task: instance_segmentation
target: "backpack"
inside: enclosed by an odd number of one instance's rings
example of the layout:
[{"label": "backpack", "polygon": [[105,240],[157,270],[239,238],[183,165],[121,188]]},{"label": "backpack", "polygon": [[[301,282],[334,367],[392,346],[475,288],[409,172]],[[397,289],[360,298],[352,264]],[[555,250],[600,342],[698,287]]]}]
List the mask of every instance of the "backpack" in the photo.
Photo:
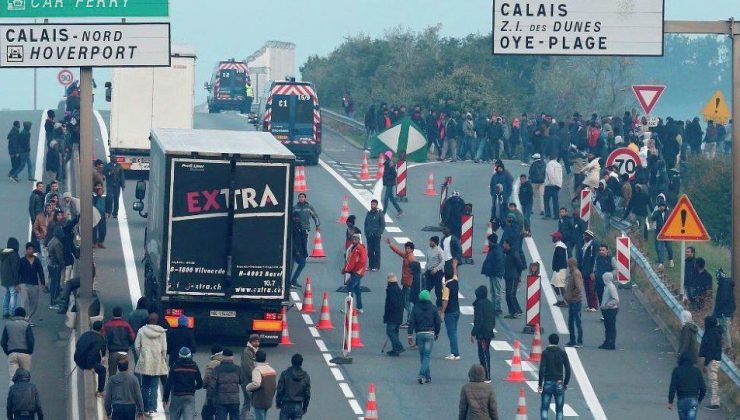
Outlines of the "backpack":
[{"label": "backpack", "polygon": [[529,177],[531,182],[539,184],[544,183],[546,176],[546,166],[542,160],[539,160],[531,164]]}]

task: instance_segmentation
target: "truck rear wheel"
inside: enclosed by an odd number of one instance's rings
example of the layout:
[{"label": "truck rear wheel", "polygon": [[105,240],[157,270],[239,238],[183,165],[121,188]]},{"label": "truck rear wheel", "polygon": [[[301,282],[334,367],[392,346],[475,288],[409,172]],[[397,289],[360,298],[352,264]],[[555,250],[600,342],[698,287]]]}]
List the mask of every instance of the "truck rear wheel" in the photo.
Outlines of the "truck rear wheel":
[{"label": "truck rear wheel", "polygon": [[219,113],[220,111],[220,110],[217,106],[209,104],[208,106],[208,110],[210,114]]}]

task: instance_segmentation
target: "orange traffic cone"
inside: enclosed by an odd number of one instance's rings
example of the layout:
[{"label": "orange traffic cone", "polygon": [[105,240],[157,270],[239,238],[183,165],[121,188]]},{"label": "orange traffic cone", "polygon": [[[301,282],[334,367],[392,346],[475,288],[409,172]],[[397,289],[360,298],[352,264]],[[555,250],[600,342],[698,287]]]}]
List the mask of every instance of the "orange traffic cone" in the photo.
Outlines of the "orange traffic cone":
[{"label": "orange traffic cone", "polygon": [[342,223],[342,224],[346,223],[347,219],[349,216],[349,206],[348,197],[346,194],[343,199],[341,211],[339,219],[338,218],[337,223]]},{"label": "orange traffic cone", "polygon": [[525,380],[523,373],[521,364],[520,345],[518,340],[514,340],[514,354],[512,359],[511,368],[510,372],[505,380],[511,382],[524,382]]},{"label": "orange traffic cone", "polygon": [[359,329],[360,328],[359,323],[357,316],[357,308],[353,308],[352,319],[352,327],[351,344],[352,348],[358,348],[365,347],[361,339]]},{"label": "orange traffic cone", "polygon": [[313,303],[313,297],[311,285],[311,278],[307,276],[306,281],[306,287],[304,292],[304,296],[303,303],[301,309],[301,313],[314,313],[315,311]]},{"label": "orange traffic cone", "polygon": [[279,344],[289,346],[293,344],[291,341],[289,334],[287,316],[287,311],[284,306],[282,309],[282,335],[281,340]]},{"label": "orange traffic cone", "polygon": [[521,387],[519,393],[518,405],[515,420],[528,420],[527,413],[527,409],[525,397],[525,391],[523,387]]},{"label": "orange traffic cone", "polygon": [[304,192],[308,191],[305,175],[305,170],[304,166],[297,166],[295,170],[294,185],[294,192]]},{"label": "orange traffic cone", "polygon": [[493,235],[492,223],[489,222],[487,225],[486,237],[484,241],[484,244],[482,252],[483,254],[487,254],[489,251],[489,243],[488,238],[492,233]]},{"label": "orange traffic cone", "polygon": [[313,249],[310,257],[315,258],[325,258],[326,256],[324,251],[320,231],[317,227],[314,239]]},{"label": "orange traffic cone", "polygon": [[328,291],[323,293],[322,305],[320,311],[320,319],[318,324],[317,329],[321,330],[328,329],[334,329],[333,325],[330,318],[330,312],[328,298]]},{"label": "orange traffic cone", "polygon": [[361,168],[360,176],[360,180],[365,181],[370,180],[369,168],[368,159],[368,154],[366,150],[363,154],[363,160]]},{"label": "orange traffic cone", "polygon": [[385,155],[381,152],[378,157],[378,167],[376,173],[376,180],[381,180],[384,174],[384,171]]},{"label": "orange traffic cone", "polygon": [[540,328],[539,324],[535,324],[535,333],[531,349],[532,347],[528,361],[535,362],[540,362],[541,360],[542,348],[541,341]]},{"label": "orange traffic cone", "polygon": [[430,172],[428,178],[427,186],[426,188],[425,195],[430,196],[436,196],[437,194],[435,190],[434,183],[434,176],[432,172]]},{"label": "orange traffic cone", "polygon": [[378,420],[377,404],[376,400],[375,391],[375,387],[373,383],[369,383],[368,398],[366,404],[366,409],[364,419],[367,420]]}]

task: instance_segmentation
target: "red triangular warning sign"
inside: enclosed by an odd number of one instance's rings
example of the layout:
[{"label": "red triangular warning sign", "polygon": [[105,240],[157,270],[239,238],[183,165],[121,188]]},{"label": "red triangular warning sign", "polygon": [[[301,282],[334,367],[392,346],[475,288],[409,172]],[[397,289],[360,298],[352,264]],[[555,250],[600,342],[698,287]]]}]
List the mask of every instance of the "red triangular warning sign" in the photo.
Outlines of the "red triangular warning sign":
[{"label": "red triangular warning sign", "polygon": [[710,237],[705,227],[699,218],[693,206],[685,193],[680,198],[674,209],[672,211],[661,230],[657,236],[657,240],[676,241],[709,241]]},{"label": "red triangular warning sign", "polygon": [[665,89],[665,86],[661,85],[632,85],[632,89],[641,107],[647,116],[649,115]]}]

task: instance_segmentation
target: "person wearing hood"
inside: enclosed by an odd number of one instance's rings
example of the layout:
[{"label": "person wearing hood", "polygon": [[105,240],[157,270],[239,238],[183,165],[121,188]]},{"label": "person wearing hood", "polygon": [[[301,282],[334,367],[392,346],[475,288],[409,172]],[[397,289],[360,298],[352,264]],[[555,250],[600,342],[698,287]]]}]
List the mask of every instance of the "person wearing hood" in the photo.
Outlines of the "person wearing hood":
[{"label": "person wearing hood", "polygon": [[709,405],[705,407],[709,410],[719,410],[720,406],[720,401],[718,377],[718,372],[722,355],[722,333],[717,319],[713,316],[706,316],[704,326],[705,330],[700,344],[699,357],[704,357],[704,371],[707,375],[710,385],[711,392]]},{"label": "person wearing hood", "polygon": [[[496,184],[494,188],[495,190],[492,197],[492,204],[490,220],[491,222],[496,224],[496,226],[500,226],[504,224],[507,211],[507,203],[506,203],[503,190],[504,190],[504,186],[500,184]],[[461,225],[461,223],[459,222],[456,224]]]},{"label": "person wearing hood", "polygon": [[6,413],[9,420],[17,419],[18,420],[32,420],[36,418],[40,420],[44,419],[40,396],[37,388],[34,384],[30,382],[31,376],[30,371],[20,368],[15,373],[12,377],[13,385],[9,388],[6,407]]},{"label": "person wearing hood", "polygon": [[386,353],[388,356],[395,357],[399,356],[405,349],[399,339],[399,328],[403,321],[404,301],[404,296],[398,284],[397,276],[393,273],[389,273],[387,277],[387,283],[384,307],[383,322],[386,326],[386,334],[391,344],[392,350]]},{"label": "person wearing hood", "polygon": [[395,208],[397,212],[397,217],[402,217],[403,212],[396,199],[394,193],[394,187],[396,186],[397,176],[396,164],[393,160],[393,155],[391,151],[386,151],[385,154],[384,170],[382,179],[382,183],[384,188],[382,203],[383,210],[386,215],[388,212],[388,205],[389,201]]},{"label": "person wearing hood", "polygon": [[519,187],[519,191],[518,195],[519,201],[522,207],[522,213],[526,223],[527,230],[529,231],[530,227],[534,196],[532,185],[528,180],[526,174],[521,174],[519,178],[520,180]]},{"label": "person wearing hood", "polygon": [[414,345],[414,341],[420,352],[420,367],[419,374],[417,378],[418,384],[431,383],[430,362],[434,342],[438,339],[441,326],[441,320],[440,313],[435,305],[431,303],[430,294],[428,290],[422,290],[419,294],[419,301],[413,308],[409,322],[408,329],[408,339],[409,345]]},{"label": "person wearing hood", "polygon": [[3,319],[9,318],[14,311],[16,305],[17,293],[17,286],[19,283],[19,267],[20,259],[19,252],[19,243],[16,238],[10,237],[7,242],[7,247],[0,252],[0,283],[5,290],[3,306]]},{"label": "person wearing hood", "polygon": [[472,113],[467,112],[462,123],[462,132],[463,136],[458,154],[459,159],[465,161],[467,157],[469,153],[472,160],[474,159],[477,148],[474,143],[476,135]]},{"label": "person wearing hood", "polygon": [[177,327],[173,328],[167,328],[166,333],[169,365],[170,369],[178,360],[179,356],[179,349],[186,347],[194,354],[197,352],[197,347],[193,329],[189,325],[189,320],[187,316],[183,314],[177,318]]},{"label": "person wearing hood", "polygon": [[473,303],[474,316],[472,329],[470,339],[471,343],[476,343],[477,347],[480,364],[484,369],[485,373],[485,382],[490,384],[491,380],[490,371],[491,367],[490,346],[491,340],[495,337],[494,333],[495,323],[495,315],[493,303],[487,299],[488,290],[484,284],[475,289],[476,300]]},{"label": "person wearing hood", "polygon": [[144,400],[145,412],[151,414],[157,410],[158,379],[167,375],[168,371],[167,356],[167,348],[166,329],[159,325],[159,316],[155,311],[149,314],[147,325],[146,323],[138,332],[136,338],[134,348],[139,358],[135,368],[135,372],[141,375],[142,388],[142,392]]},{"label": "person wearing hood", "polygon": [[614,195],[612,190],[607,187],[607,181],[603,179],[598,182],[600,183],[596,192],[596,201],[603,212],[608,219],[615,213],[616,209],[616,205]]},{"label": "person wearing hood", "polygon": [[129,372],[129,363],[128,359],[120,359],[117,364],[117,373],[109,378],[105,390],[104,405],[108,418],[112,420],[133,420],[138,416],[140,419],[144,413],[143,399],[139,382],[137,378]]},{"label": "person wearing hood", "polygon": [[23,124],[23,130],[17,135],[17,147],[16,151],[18,155],[18,165],[10,176],[14,181],[19,182],[18,176],[25,166],[27,166],[28,181],[35,181],[33,174],[33,166],[30,158],[31,148],[30,141],[31,135],[30,131],[32,123],[26,120]]},{"label": "person wearing hood", "polygon": [[215,396],[216,418],[225,420],[228,417],[235,419],[239,418],[239,389],[246,385],[247,379],[241,374],[241,368],[234,363],[233,353],[228,347],[223,350],[223,357],[221,362],[213,371],[206,385],[210,394]]},{"label": "person wearing hood", "polygon": [[207,385],[209,382],[215,368],[220,365],[220,364],[223,359],[223,347],[218,344],[214,344],[211,348],[211,356],[209,361],[207,364],[203,374],[203,382],[206,389],[206,398],[201,411],[201,416],[203,420],[215,420],[216,410],[215,412],[216,400],[216,395],[212,391],[207,389]]},{"label": "person wearing hood", "polygon": [[484,367],[478,364],[474,364],[468,372],[469,382],[462,387],[460,396],[459,409],[459,420],[498,420],[497,404],[494,389],[489,385],[490,381],[486,378]]},{"label": "person wearing hood", "polygon": [[20,121],[14,121],[12,125],[11,129],[7,136],[8,143],[7,147],[11,163],[11,168],[8,173],[8,177],[13,181],[13,174],[18,165],[19,156],[18,151],[18,137],[20,133]]},{"label": "person wearing hood", "polygon": [[695,307],[699,309],[703,308],[710,300],[712,293],[712,278],[710,273],[706,269],[706,262],[704,258],[698,257],[694,265],[693,286],[694,300],[696,303]]},{"label": "person wearing hood", "polygon": [[682,326],[680,333],[677,355],[680,363],[680,358],[685,354],[692,356],[693,364],[696,363],[698,355],[698,343],[697,339],[698,327],[693,321],[692,313],[687,310],[683,310],[680,315],[680,319]]},{"label": "person wearing hood", "polygon": [[275,399],[277,408],[280,409],[280,419],[301,419],[307,412],[309,406],[311,395],[311,382],[309,374],[302,369],[303,356],[298,353],[291,356],[291,367],[283,371],[280,376],[278,382]]},{"label": "person wearing hood", "polygon": [[736,308],[734,294],[734,287],[735,283],[733,279],[726,276],[721,271],[717,276],[717,289],[715,295],[715,302],[713,311],[713,315],[718,321],[723,333],[723,340],[724,348],[732,348],[732,343],[731,337],[732,321]]},{"label": "person wearing hood", "polygon": [[33,331],[29,322],[25,319],[26,313],[22,306],[14,309],[14,316],[9,318],[4,327],[0,341],[3,351],[7,355],[9,371],[9,377],[13,377],[17,369],[24,368],[30,371],[31,367],[32,355],[34,351],[35,341]]},{"label": "person wearing hood", "polygon": [[544,218],[547,219],[551,217],[558,219],[559,203],[559,193],[563,183],[563,172],[561,164],[557,160],[556,156],[549,156],[549,159],[546,165],[544,188]]},{"label": "person wearing hood", "polygon": [[660,193],[657,197],[657,204],[656,208],[651,214],[650,218],[655,224],[655,247],[658,258],[659,270],[661,270],[667,253],[669,267],[674,267],[672,242],[668,241],[660,241],[657,237],[665,224],[669,215],[671,214],[671,210],[667,205],[664,194]]},{"label": "person wearing hood", "polygon": [[564,307],[568,307],[564,300],[567,274],[567,265],[568,255],[567,246],[562,240],[562,234],[558,231],[551,233],[552,241],[554,244],[554,248],[551,267],[552,271],[552,278],[551,283],[556,295],[557,303],[556,301],[555,306]]},{"label": "person wearing hood", "polygon": [[[243,351],[241,357],[241,368],[242,374],[245,379],[252,379],[252,372],[255,367],[256,359],[256,354],[260,347],[260,338],[258,334],[251,334]],[[247,416],[251,409],[251,401],[252,393],[243,388],[243,402],[241,410],[241,416]]]},{"label": "person wearing hood", "polygon": [[45,168],[46,174],[48,179],[55,181],[57,180],[57,176],[60,171],[61,163],[60,161],[61,159],[58,142],[56,140],[52,140],[52,142],[50,142],[45,164]]},{"label": "person wearing hood", "polygon": [[172,366],[163,390],[163,400],[164,408],[169,411],[169,420],[190,420],[195,418],[195,392],[203,387],[203,383],[198,365],[192,358],[192,353],[188,347],[183,347],[179,349],[177,361]]},{"label": "person wearing hood", "polygon": [[598,349],[615,350],[616,334],[617,336],[616,325],[616,320],[620,301],[617,289],[613,281],[615,275],[611,272],[607,272],[603,274],[604,288],[600,307],[604,320],[605,338],[604,343]]},{"label": "person wearing hood", "polygon": [[[495,166],[495,171],[490,180],[489,188],[491,197],[495,198],[497,191],[496,187],[499,183],[503,188],[503,201],[506,206],[509,202],[513,189],[513,177],[505,168],[504,164],[501,160],[497,160]],[[492,205],[496,205],[495,199]]]},{"label": "person wearing hood", "polygon": [[673,369],[669,389],[667,409],[672,410],[674,399],[677,395],[677,410],[679,415],[679,419],[696,419],[697,411],[698,406],[704,398],[706,391],[705,381],[699,368],[695,366],[695,357],[689,353],[680,353],[679,356],[678,366]]},{"label": "person wearing hood", "polygon": [[537,390],[542,393],[541,400],[541,419],[548,419],[551,400],[555,398],[555,407],[556,419],[563,419],[564,396],[571,377],[571,369],[567,353],[559,346],[559,335],[554,333],[549,335],[548,340],[549,343],[542,353],[538,374],[538,386]]},{"label": "person wearing hood", "polygon": [[526,267],[526,261],[523,260],[521,252],[508,240],[503,240],[501,244],[504,255],[504,269],[505,291],[505,296],[507,307],[509,314],[504,316],[504,318],[511,319],[519,318],[523,313],[521,308],[517,299],[517,291],[521,281],[521,273]]},{"label": "person wearing hood", "polygon": [[[630,200],[625,209],[622,219],[627,219],[630,213],[634,214],[638,226],[644,223],[645,218],[651,213],[650,202],[645,185],[640,184],[636,184],[632,193]],[[643,230],[643,235],[647,240],[647,232],[646,227]]]},{"label": "person wearing hood", "polygon": [[148,321],[149,311],[148,311],[150,304],[149,299],[143,296],[137,300],[136,308],[128,314],[127,320],[129,324],[133,330],[136,335],[142,326],[143,327]]},{"label": "person wearing hood", "polygon": [[489,249],[485,259],[482,265],[481,274],[489,278],[491,298],[494,313],[494,317],[502,313],[502,284],[504,283],[505,263],[503,250],[498,242],[498,236],[494,233],[487,237]]}]

